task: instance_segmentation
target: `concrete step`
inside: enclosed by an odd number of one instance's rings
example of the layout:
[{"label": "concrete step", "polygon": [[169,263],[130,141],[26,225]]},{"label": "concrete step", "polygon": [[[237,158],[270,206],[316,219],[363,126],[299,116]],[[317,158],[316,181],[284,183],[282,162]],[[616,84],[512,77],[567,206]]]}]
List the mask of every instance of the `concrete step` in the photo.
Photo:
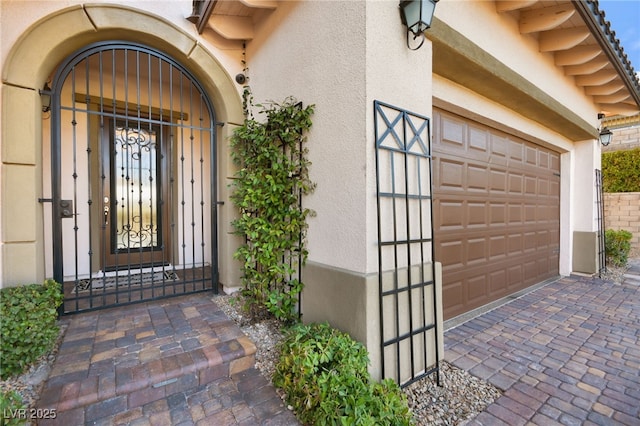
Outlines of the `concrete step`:
[{"label": "concrete step", "polygon": [[[64,317],[67,329],[51,372],[38,403],[38,408],[46,410],[56,409],[56,419],[50,424],[92,424],[125,412],[136,412],[136,409],[157,401],[205,387],[214,382],[237,376],[249,370],[253,371],[256,347],[226,315],[213,303],[209,295],[198,294]],[[47,424],[41,420],[37,424]]]}]

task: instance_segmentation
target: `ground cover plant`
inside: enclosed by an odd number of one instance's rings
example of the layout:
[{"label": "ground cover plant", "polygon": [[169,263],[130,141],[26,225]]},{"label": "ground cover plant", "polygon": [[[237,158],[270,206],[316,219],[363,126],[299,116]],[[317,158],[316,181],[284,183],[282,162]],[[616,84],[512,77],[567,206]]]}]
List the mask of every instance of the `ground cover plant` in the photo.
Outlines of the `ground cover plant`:
[{"label": "ground cover plant", "polygon": [[57,309],[62,302],[63,298],[59,284],[52,280],[48,280],[43,285],[35,284],[0,289],[0,377],[4,379],[22,372],[42,355],[50,351],[59,333],[59,329],[56,323],[58,314]]},{"label": "ground cover plant", "polygon": [[400,390],[396,383],[389,379],[379,383],[372,381],[368,372],[368,353],[362,344],[353,340],[348,334],[339,331],[325,324],[295,325],[289,330],[282,343],[281,354],[272,382],[287,394],[287,402],[292,406],[302,424],[328,425],[413,425],[412,415],[408,407],[406,397]]}]

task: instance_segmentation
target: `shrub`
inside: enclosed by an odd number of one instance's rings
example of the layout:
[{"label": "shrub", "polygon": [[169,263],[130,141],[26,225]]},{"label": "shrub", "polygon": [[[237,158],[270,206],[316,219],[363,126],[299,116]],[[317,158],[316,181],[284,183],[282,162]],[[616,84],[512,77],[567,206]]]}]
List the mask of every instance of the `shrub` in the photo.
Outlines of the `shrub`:
[{"label": "shrub", "polygon": [[20,418],[17,414],[26,409],[21,396],[15,391],[8,391],[4,392],[0,392],[0,408],[2,415],[0,422],[0,425],[7,426],[26,424],[25,418]]},{"label": "shrub", "polygon": [[628,192],[640,192],[640,157],[640,148],[638,149],[602,153],[603,191],[611,193]]},{"label": "shrub", "polygon": [[33,284],[17,287],[0,289],[0,333],[1,337],[0,350],[0,377],[4,379],[12,375],[21,373],[41,356],[49,351],[57,338],[59,330],[56,324],[57,314],[57,309],[62,302],[63,298],[59,284],[52,280],[48,280],[43,285]]},{"label": "shrub", "polygon": [[628,258],[631,248],[632,233],[625,230],[617,230],[608,229],[605,233],[605,253],[607,257],[607,261],[615,266],[624,266],[627,264]]},{"label": "shrub", "polygon": [[283,389],[287,393],[288,403],[292,406],[303,424],[330,425],[412,425],[412,416],[407,404],[406,398],[394,381],[388,379],[380,383],[372,383],[367,368],[369,355],[363,345],[353,340],[346,334],[332,328],[327,324],[313,324],[311,325],[296,325],[290,329],[281,346],[282,352],[273,380],[274,385]]}]

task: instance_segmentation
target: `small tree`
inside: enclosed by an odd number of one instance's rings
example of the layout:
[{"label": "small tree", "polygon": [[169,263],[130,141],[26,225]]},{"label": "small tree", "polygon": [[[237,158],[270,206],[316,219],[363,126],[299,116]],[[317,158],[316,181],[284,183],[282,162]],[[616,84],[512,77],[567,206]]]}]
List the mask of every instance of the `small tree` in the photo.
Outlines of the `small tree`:
[{"label": "small tree", "polygon": [[240,217],[232,222],[236,234],[245,237],[245,242],[233,256],[242,262],[245,307],[254,318],[265,308],[278,319],[289,321],[295,319],[295,306],[303,286],[297,273],[304,264],[308,253],[305,247],[305,239],[307,227],[306,218],[312,211],[301,206],[301,197],[311,192],[315,186],[309,178],[307,151],[304,145],[314,109],[313,105],[304,107],[292,98],[287,98],[282,104],[272,103],[259,106],[266,119],[263,123],[248,117],[231,138],[232,157],[239,169],[234,175],[232,200],[239,209]]}]

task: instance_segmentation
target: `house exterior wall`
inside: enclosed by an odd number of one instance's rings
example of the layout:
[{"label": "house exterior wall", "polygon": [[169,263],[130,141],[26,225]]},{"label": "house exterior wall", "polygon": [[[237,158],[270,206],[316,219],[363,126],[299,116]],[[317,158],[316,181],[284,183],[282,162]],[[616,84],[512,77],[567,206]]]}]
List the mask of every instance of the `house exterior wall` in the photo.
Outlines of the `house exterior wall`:
[{"label": "house exterior wall", "polygon": [[[552,123],[539,122],[432,72],[434,62],[432,41],[427,39],[423,47],[415,52],[406,48],[406,30],[400,22],[397,1],[283,2],[255,27],[255,39],[246,44],[246,65],[255,102],[280,101],[289,95],[316,107],[308,143],[312,178],[319,186],[303,203],[316,212],[308,230],[309,265],[302,276],[307,286],[302,301],[305,321],[329,321],[366,344],[371,353],[374,375],[379,376],[380,348],[380,317],[378,295],[378,272],[376,191],[373,102],[379,100],[431,118],[433,105],[502,129],[561,153],[561,223],[560,274],[571,273],[573,232],[595,230],[593,169],[598,167],[599,146],[593,138],[575,142]],[[34,2],[0,1],[2,80],[2,150],[0,206],[0,284],[7,285],[41,281],[49,272],[45,261],[49,243],[44,232],[47,208],[38,203],[38,197],[49,197],[42,147],[43,129],[50,124],[42,119],[39,92],[57,65],[75,50],[93,41],[123,39],[146,43],[175,57],[199,79],[213,102],[218,120],[225,123],[218,133],[219,199],[226,204],[220,210],[219,248],[220,280],[227,288],[240,286],[239,265],[231,258],[240,240],[230,234],[234,214],[226,178],[234,174],[227,143],[236,125],[243,123],[241,89],[231,77],[244,70],[242,42],[225,41],[208,29],[201,36],[185,18],[191,13],[191,1],[85,3],[71,0]],[[520,76],[586,123],[597,127],[597,112],[592,103],[553,62],[553,55],[539,53],[535,40],[519,35],[516,20],[496,13],[494,2],[438,2],[436,18],[497,60],[504,71]],[[441,283],[440,267],[436,262],[435,282]]]}]

